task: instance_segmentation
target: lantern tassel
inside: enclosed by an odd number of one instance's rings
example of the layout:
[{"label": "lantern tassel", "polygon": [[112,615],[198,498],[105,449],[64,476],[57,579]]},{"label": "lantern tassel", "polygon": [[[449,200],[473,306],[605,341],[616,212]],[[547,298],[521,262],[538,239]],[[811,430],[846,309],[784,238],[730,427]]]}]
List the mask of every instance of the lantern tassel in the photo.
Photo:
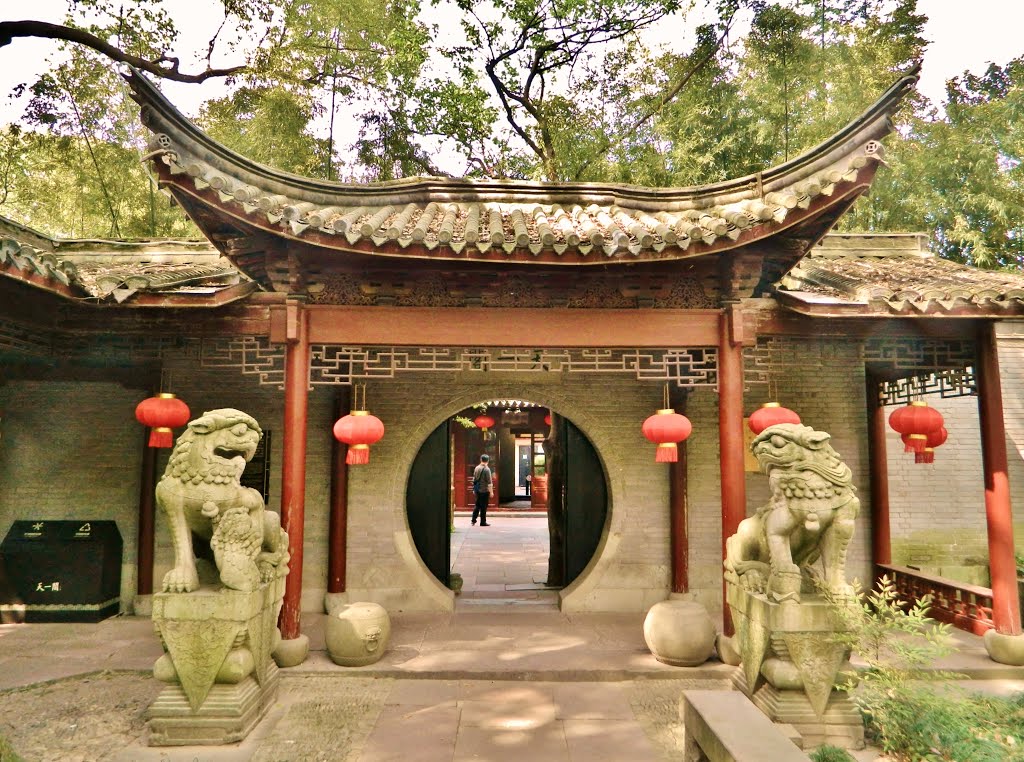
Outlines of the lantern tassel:
[{"label": "lantern tassel", "polygon": [[906,436],[905,441],[905,452],[913,452],[917,454],[923,453],[927,445],[927,435],[911,434]]},{"label": "lantern tassel", "polygon": [[659,443],[656,452],[656,457],[655,461],[658,463],[671,463],[678,462],[678,448],[676,443],[672,442],[668,443]]},{"label": "lantern tassel", "polygon": [[369,446],[364,444],[349,445],[346,457],[346,464],[351,465],[361,465],[369,463]]},{"label": "lantern tassel", "polygon": [[173,445],[173,433],[172,429],[164,427],[151,428],[148,446],[152,448],[171,448]]}]

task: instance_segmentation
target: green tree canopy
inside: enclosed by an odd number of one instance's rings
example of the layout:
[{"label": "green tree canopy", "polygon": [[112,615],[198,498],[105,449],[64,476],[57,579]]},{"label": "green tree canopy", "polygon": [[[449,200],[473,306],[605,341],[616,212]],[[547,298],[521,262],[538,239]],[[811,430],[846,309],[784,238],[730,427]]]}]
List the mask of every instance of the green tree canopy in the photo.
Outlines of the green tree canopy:
[{"label": "green tree canopy", "polygon": [[[0,56],[10,55],[19,37],[44,36],[59,41],[64,53],[36,82],[25,84],[30,97],[23,119],[0,134],[0,212],[60,235],[178,236],[191,230],[180,214],[160,201],[138,158],[145,141],[135,110],[110,59],[131,64],[156,77],[190,83],[220,80],[226,92],[206,101],[194,117],[214,138],[256,161],[315,177],[362,182],[452,171],[470,176],[625,182],[657,186],[700,185],[758,171],[800,154],[841,128],[923,58],[925,19],[914,0],[536,0],[289,0],[222,0],[223,22],[197,50],[184,50],[180,31],[190,20],[174,17],[162,0],[69,0],[65,23],[0,22]],[[1022,64],[1020,59],[950,81],[945,105],[914,96],[896,117],[897,135],[888,141],[887,170],[879,173],[872,190],[841,222],[847,230],[926,230],[938,254],[985,267],[1022,266],[1021,120]],[[651,45],[651,31],[670,28],[677,32],[670,48]]]}]

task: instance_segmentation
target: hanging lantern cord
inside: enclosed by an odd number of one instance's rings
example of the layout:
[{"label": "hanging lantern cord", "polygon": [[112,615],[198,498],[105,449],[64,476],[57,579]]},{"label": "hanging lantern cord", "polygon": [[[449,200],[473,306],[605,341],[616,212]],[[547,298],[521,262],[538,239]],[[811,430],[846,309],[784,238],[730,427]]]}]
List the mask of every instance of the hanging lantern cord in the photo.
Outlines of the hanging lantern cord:
[{"label": "hanging lantern cord", "polygon": [[669,386],[668,382],[665,382],[663,390],[663,409],[669,409]]}]

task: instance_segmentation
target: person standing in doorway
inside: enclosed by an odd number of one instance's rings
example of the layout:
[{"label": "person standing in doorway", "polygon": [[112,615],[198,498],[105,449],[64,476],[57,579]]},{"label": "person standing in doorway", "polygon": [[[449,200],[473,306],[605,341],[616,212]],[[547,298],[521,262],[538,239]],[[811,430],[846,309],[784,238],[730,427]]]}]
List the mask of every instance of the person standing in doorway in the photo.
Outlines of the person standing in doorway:
[{"label": "person standing in doorway", "polygon": [[475,494],[475,505],[470,523],[475,526],[479,514],[480,526],[490,526],[486,520],[487,507],[493,490],[492,475],[489,465],[489,455],[481,454],[480,461],[473,473],[473,490]]}]

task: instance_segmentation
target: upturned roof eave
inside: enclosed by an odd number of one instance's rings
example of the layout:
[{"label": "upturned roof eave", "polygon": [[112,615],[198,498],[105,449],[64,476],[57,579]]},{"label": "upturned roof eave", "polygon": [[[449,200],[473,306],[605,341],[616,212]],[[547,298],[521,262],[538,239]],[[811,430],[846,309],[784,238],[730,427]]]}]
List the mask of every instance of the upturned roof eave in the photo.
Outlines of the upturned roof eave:
[{"label": "upturned roof eave", "polygon": [[381,203],[495,201],[619,204],[643,210],[703,207],[730,203],[785,188],[833,164],[870,141],[879,139],[892,130],[891,116],[918,80],[918,66],[899,80],[857,118],[824,142],[788,161],[768,169],[729,180],[699,186],[657,188],[619,184],[577,182],[569,183],[412,177],[393,181],[364,184],[332,182],[292,174],[254,162],[213,140],[179,112],[154,85],[134,69],[125,75],[134,99],[142,109],[142,120],[154,133],[162,133],[220,171],[259,188],[319,204],[350,205]]},{"label": "upturned roof eave", "polygon": [[987,300],[981,303],[959,302],[954,305],[945,305],[935,300],[920,301],[875,299],[857,300],[836,298],[828,299],[816,294],[809,298],[801,292],[777,290],[772,294],[783,308],[804,316],[825,319],[842,319],[895,318],[917,320],[952,319],[999,320],[1024,320],[1024,299]]}]

